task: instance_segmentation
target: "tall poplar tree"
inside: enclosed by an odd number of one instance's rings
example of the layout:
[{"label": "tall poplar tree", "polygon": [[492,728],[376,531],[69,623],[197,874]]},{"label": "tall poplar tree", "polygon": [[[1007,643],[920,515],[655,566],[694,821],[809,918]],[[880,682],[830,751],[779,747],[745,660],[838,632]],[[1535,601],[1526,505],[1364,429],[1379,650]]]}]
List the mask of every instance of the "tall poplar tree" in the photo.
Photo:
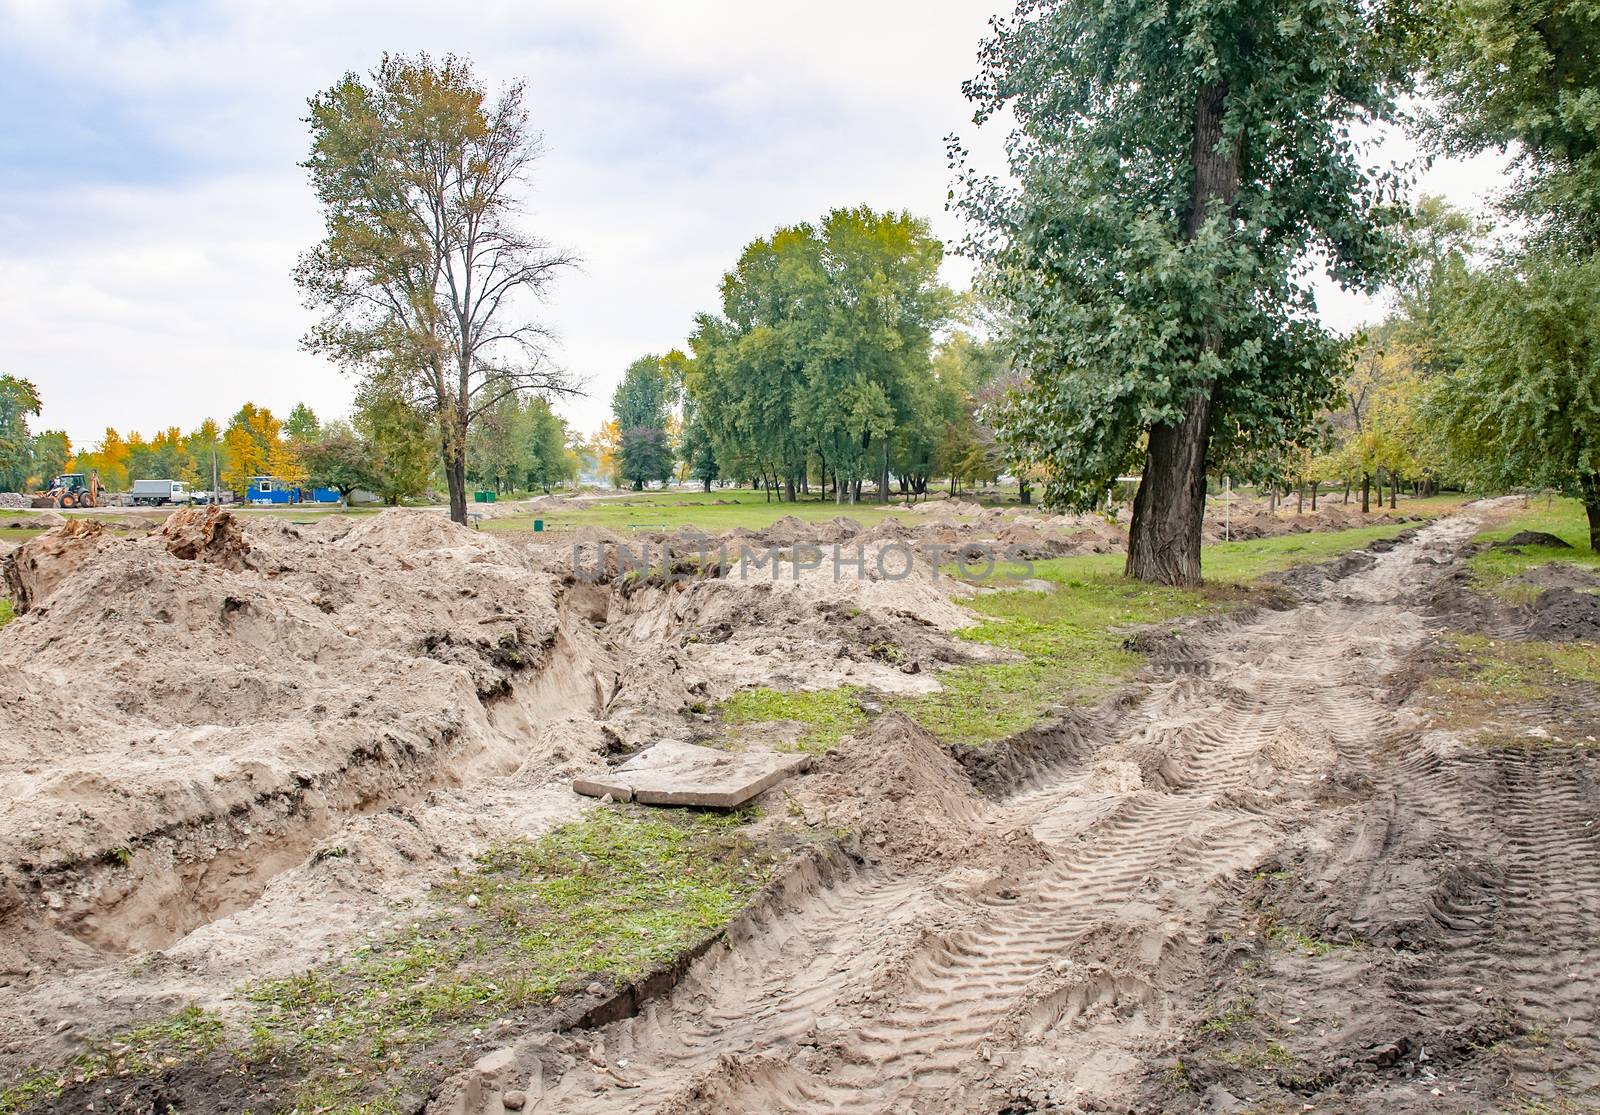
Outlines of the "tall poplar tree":
[{"label": "tall poplar tree", "polygon": [[1031,384],[1004,413],[1000,431],[1017,456],[1042,464],[1048,504],[1093,506],[1120,472],[1141,468],[1126,570],[1139,579],[1171,584],[1199,583],[1201,531],[1208,469],[1303,440],[1346,368],[1347,347],[1318,323],[1308,280],[1315,263],[1348,287],[1372,287],[1396,262],[1392,226],[1400,182],[1369,167],[1357,136],[1368,123],[1390,119],[1407,70],[1383,6],[1358,0],[1023,0],[982,45],[980,75],[965,85],[980,124],[1006,109],[1016,122],[1007,144],[1012,182],[979,176],[954,140],[951,156],[962,170],[957,204],[975,224],[969,249],[986,261],[986,282],[1012,322],[1017,364]]}]

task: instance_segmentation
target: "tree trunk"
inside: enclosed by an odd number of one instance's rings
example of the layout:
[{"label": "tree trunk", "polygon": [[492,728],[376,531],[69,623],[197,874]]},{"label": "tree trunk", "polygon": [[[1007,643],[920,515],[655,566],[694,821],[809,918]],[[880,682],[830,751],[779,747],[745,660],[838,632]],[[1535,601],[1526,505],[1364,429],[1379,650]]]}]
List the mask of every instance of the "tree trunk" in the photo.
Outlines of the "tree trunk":
[{"label": "tree trunk", "polygon": [[1178,586],[1198,585],[1201,581],[1200,542],[1206,492],[1205,457],[1209,440],[1210,390],[1192,398],[1180,423],[1152,427],[1146,462],[1134,502],[1126,574],[1145,581]]},{"label": "tree trunk", "polygon": [[1298,485],[1296,489],[1297,498],[1296,515],[1302,514],[1304,509],[1304,485]]},{"label": "tree trunk", "polygon": [[[442,434],[442,453],[449,497],[451,519],[458,524],[467,525],[467,508],[465,470],[465,437],[453,439],[447,429]],[[447,416],[441,426],[450,422]]]},{"label": "tree trunk", "polygon": [[1592,552],[1600,553],[1600,474],[1581,474],[1580,484],[1589,527],[1589,541]]},{"label": "tree trunk", "polygon": [[1315,513],[1318,507],[1318,496],[1320,485],[1320,481],[1314,481],[1311,486],[1311,510]]},{"label": "tree trunk", "polygon": [[[1146,461],[1133,507],[1126,573],[1142,581],[1182,586],[1201,583],[1201,540],[1206,491],[1206,463],[1214,382],[1197,384],[1180,421],[1150,428]],[[1231,145],[1223,146],[1223,126],[1227,100],[1227,86],[1219,82],[1202,87],[1196,100],[1193,128],[1193,185],[1184,234],[1192,239],[1215,211],[1232,209],[1238,192],[1243,133],[1238,134]],[[1203,341],[1203,351],[1218,351],[1222,338],[1212,335]]]},{"label": "tree trunk", "polygon": [[1370,514],[1370,496],[1371,478],[1370,474],[1363,473],[1361,487],[1361,502],[1363,514]]},{"label": "tree trunk", "polygon": [[1025,477],[1019,477],[1019,496],[1020,504],[1024,506],[1031,506],[1031,490]]},{"label": "tree trunk", "polygon": [[890,501],[889,482],[889,440],[885,436],[882,440],[881,460],[879,474],[879,502],[886,504]]},{"label": "tree trunk", "polygon": [[1400,479],[1397,473],[1391,471],[1390,476],[1390,505],[1391,511],[1397,507],[1397,498]]},{"label": "tree trunk", "polygon": [[1351,482],[1347,477],[1344,483],[1343,504],[1348,506],[1351,492]]}]

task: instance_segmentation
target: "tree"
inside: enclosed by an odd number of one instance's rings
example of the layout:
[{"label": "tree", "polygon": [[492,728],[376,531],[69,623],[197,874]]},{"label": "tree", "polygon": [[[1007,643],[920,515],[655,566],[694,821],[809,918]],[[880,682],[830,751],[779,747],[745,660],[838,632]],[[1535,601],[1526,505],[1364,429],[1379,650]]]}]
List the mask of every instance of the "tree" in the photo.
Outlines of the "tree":
[{"label": "tree", "polygon": [[683,377],[701,427],[711,434],[711,455],[723,475],[755,475],[792,501],[814,455],[834,478],[836,499],[858,499],[863,480],[876,477],[881,496],[887,498],[889,473],[899,439],[915,427],[929,369],[932,335],[948,314],[951,298],[937,276],[943,249],[924,222],[905,213],[879,213],[860,207],[830,211],[817,225],[796,224],[746,246],[734,268],[722,280],[722,314],[700,314],[691,341],[693,361]]},{"label": "tree", "polygon": [[651,482],[666,482],[671,478],[673,469],[673,454],[665,429],[645,425],[623,430],[619,454],[621,476],[638,491]]},{"label": "tree", "polygon": [[1600,16],[1591,0],[1433,0],[1425,5],[1427,77],[1437,106],[1424,117],[1424,133],[1438,151],[1454,154],[1512,149],[1518,180],[1502,201],[1509,214],[1533,222],[1540,239],[1583,245],[1591,252],[1600,241],[1600,136],[1595,107],[1600,100]]},{"label": "tree", "polygon": [[964,171],[958,204],[977,228],[967,248],[985,263],[984,283],[1012,323],[1011,342],[1030,386],[1007,412],[1007,440],[1046,467],[1045,502],[1088,509],[1125,468],[1143,466],[1129,541],[1127,572],[1143,581],[1199,583],[1201,530],[1208,468],[1303,441],[1346,368],[1346,349],[1317,322],[1307,274],[1320,259],[1342,285],[1371,288],[1398,258],[1392,225],[1399,182],[1364,168],[1357,131],[1391,116],[1406,73],[1385,19],[1389,9],[1364,0],[1291,0],[1271,5],[1183,0],[1155,7],[1135,0],[1024,0],[982,46],[980,75],[965,86],[980,124],[1008,108],[1018,124],[1007,148],[1015,185]]},{"label": "tree", "polygon": [[83,472],[93,470],[98,471],[102,484],[111,491],[126,490],[129,484],[128,466],[130,457],[129,443],[113,428],[107,427],[100,443],[90,452],[75,454],[68,470]]},{"label": "tree", "polygon": [[589,449],[595,459],[598,473],[608,479],[613,487],[620,487],[622,482],[620,463],[621,432],[615,419],[602,423],[590,440]]},{"label": "tree", "polygon": [[331,422],[319,431],[320,437],[305,450],[305,464],[310,484],[338,490],[342,500],[347,506],[350,494],[358,488],[382,486],[373,478],[370,463],[373,456],[372,446],[359,436],[348,423]]},{"label": "tree", "polygon": [[247,492],[254,477],[267,474],[267,454],[265,449],[244,425],[231,423],[223,435],[223,442],[227,463],[222,473],[222,482],[226,488],[241,496]]},{"label": "tree", "polygon": [[548,360],[549,328],[527,316],[528,302],[545,298],[553,281],[576,259],[517,228],[517,192],[541,151],[540,137],[530,131],[523,84],[506,87],[493,102],[464,59],[387,55],[365,81],[353,72],[310,100],[311,155],[306,163],[327,224],[323,242],[300,258],[295,277],[310,304],[324,309],[325,317],[306,339],[307,348],[334,358],[374,388],[404,401],[436,428],[453,520],[466,523],[466,450],[472,425],[507,395],[522,391],[567,394],[577,391],[568,375]]},{"label": "tree", "polygon": [[1425,410],[1440,430],[1456,464],[1482,485],[1540,484],[1575,490],[1582,497],[1589,523],[1591,548],[1600,553],[1600,314],[1600,256],[1592,255],[1575,262],[1568,256],[1536,252],[1509,263],[1457,278],[1441,336],[1443,372],[1428,392]]},{"label": "tree", "polygon": [[372,491],[391,506],[403,499],[418,495],[427,489],[438,459],[433,447],[435,434],[427,417],[402,399],[386,393],[369,391],[358,395],[353,424],[366,441],[370,455],[368,465]]},{"label": "tree", "polygon": [[305,403],[297,403],[283,424],[283,436],[292,444],[302,447],[310,445],[318,439],[321,427],[314,412]]},{"label": "tree", "polygon": [[638,490],[651,481],[666,481],[672,475],[672,453],[667,428],[674,400],[675,388],[666,357],[647,355],[633,362],[625,372],[613,395],[612,408],[620,435],[619,454],[621,477]]},{"label": "tree", "polygon": [[52,478],[66,471],[72,455],[71,441],[64,431],[43,431],[34,437],[32,451],[32,486],[42,490],[46,488]]},{"label": "tree", "polygon": [[41,402],[37,389],[30,381],[7,375],[0,375],[0,491],[19,491],[24,488],[33,470],[32,460],[33,440],[28,427],[28,416],[40,414]]}]

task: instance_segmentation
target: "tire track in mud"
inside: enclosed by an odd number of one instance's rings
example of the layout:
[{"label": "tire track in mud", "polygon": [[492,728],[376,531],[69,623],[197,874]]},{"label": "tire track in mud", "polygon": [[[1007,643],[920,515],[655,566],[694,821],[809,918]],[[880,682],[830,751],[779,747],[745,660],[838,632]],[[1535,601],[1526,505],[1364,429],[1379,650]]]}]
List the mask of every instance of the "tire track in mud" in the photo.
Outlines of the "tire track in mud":
[{"label": "tire track in mud", "polygon": [[1259,616],[1211,633],[1178,656],[1185,669],[1147,672],[1147,690],[1116,737],[1030,791],[988,808],[971,825],[971,853],[935,868],[867,867],[772,918],[756,933],[697,964],[679,988],[639,1016],[594,1032],[588,1056],[546,1057],[544,1110],[569,1112],[854,1111],[996,1111],[1024,1096],[1029,1103],[1125,1102],[1143,1048],[1168,1025],[1182,977],[1192,972],[1217,882],[1257,862],[1302,820],[1340,755],[1393,723],[1372,680],[1418,645],[1427,632],[1421,619],[1383,600],[1418,573],[1413,550],[1449,546],[1472,530],[1470,519],[1436,525],[1339,587],[1341,598]]}]

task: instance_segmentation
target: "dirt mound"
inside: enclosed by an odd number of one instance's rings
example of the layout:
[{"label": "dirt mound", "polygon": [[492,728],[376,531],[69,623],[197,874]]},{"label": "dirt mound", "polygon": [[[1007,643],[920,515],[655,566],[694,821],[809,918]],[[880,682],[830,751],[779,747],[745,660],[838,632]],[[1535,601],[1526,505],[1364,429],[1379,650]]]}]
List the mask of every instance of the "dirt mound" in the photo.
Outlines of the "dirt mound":
[{"label": "dirt mound", "polygon": [[849,739],[829,754],[808,783],[807,811],[820,810],[835,824],[842,822],[857,832],[864,855],[905,865],[957,857],[967,852],[972,826],[982,810],[981,799],[962,769],[930,733],[898,712],[881,715],[867,735]]},{"label": "dirt mound", "polygon": [[1542,640],[1591,642],[1600,640],[1600,595],[1568,588],[1553,588],[1542,593],[1532,605],[1532,613],[1528,629],[1529,637]]},{"label": "dirt mound", "polygon": [[1565,562],[1551,562],[1528,570],[1508,580],[1507,584],[1533,586],[1543,589],[1563,588],[1584,591],[1600,588],[1600,573],[1593,569],[1576,566]]},{"label": "dirt mound", "polygon": [[186,508],[173,513],[162,527],[161,534],[166,540],[167,552],[183,560],[202,561],[237,572],[245,568],[250,547],[238,518],[231,512],[215,506],[202,508]]},{"label": "dirt mound", "polygon": [[1023,560],[1033,561],[1062,556],[1072,551],[1074,547],[1070,541],[1059,535],[1048,536],[1030,523],[1013,522],[999,530],[996,540],[1010,555]]},{"label": "dirt mound", "polygon": [[1494,549],[1506,549],[1531,546],[1544,548],[1571,549],[1571,545],[1559,537],[1546,532],[1536,531],[1520,531],[1505,539],[1490,544]]},{"label": "dirt mound", "polygon": [[111,540],[99,521],[76,519],[26,542],[4,558],[0,573],[17,614],[26,613],[38,607]]}]

